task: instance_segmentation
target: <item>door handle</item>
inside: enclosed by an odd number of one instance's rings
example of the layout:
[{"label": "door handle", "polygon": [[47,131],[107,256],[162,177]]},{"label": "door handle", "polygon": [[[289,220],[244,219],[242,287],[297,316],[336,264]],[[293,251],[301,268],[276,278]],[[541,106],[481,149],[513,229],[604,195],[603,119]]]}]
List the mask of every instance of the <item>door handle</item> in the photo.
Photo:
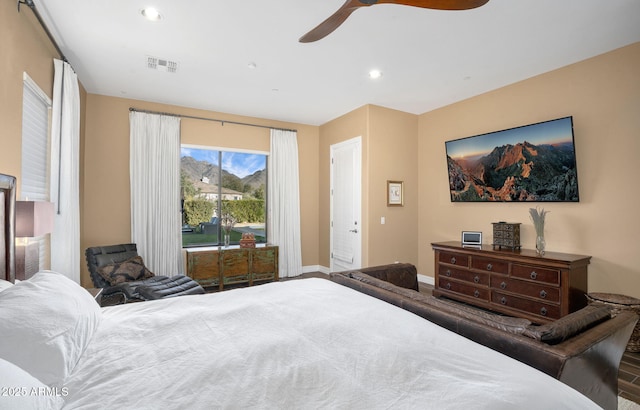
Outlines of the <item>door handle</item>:
[{"label": "door handle", "polygon": [[352,229],[354,230],[349,230],[349,232],[358,233],[358,230],[356,229]]}]

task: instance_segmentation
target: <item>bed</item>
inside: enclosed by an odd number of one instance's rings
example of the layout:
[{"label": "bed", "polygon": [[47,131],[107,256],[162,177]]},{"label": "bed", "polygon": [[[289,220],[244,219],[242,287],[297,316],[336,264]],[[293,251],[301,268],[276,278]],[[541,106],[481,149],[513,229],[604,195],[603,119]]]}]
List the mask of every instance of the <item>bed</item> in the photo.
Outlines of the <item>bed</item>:
[{"label": "bed", "polygon": [[[258,408],[263,409],[377,409],[447,408],[501,409],[548,408],[585,409],[599,408],[591,400],[564,384],[528,366],[438,326],[400,308],[324,279],[301,279],[202,295],[194,295],[100,308],[87,291],[57,272],[41,271],[28,280],[14,284],[10,272],[5,272],[0,298],[0,408],[109,409],[113,408],[162,409]],[[0,255],[4,264],[7,251],[3,246]]]}]

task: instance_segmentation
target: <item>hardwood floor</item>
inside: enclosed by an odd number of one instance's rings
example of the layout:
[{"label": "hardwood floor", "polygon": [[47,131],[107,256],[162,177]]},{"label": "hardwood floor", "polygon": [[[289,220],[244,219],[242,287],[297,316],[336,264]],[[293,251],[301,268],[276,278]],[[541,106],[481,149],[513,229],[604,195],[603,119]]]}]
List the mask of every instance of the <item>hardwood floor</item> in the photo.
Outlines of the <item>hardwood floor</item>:
[{"label": "hardwood floor", "polygon": [[618,375],[619,391],[619,395],[625,398],[640,404],[640,353],[625,352],[622,359]]},{"label": "hardwood floor", "polygon": [[[618,378],[619,390],[619,395],[640,405],[640,353],[625,352],[621,361]],[[328,275],[318,272],[313,272],[301,275],[295,278],[319,277],[322,278],[328,278]],[[433,286],[420,282],[420,292],[431,294]],[[284,278],[281,280],[287,280],[290,278]]]}]

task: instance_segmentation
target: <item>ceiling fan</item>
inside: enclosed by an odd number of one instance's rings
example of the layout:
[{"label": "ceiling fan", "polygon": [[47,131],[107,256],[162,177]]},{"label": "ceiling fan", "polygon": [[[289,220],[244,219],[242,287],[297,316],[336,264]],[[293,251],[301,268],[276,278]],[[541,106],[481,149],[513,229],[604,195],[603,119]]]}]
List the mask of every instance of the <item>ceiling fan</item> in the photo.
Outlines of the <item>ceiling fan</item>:
[{"label": "ceiling fan", "polygon": [[346,2],[332,15],[298,40],[303,43],[313,42],[323,38],[332,32],[342,24],[349,16],[352,13],[359,8],[386,3],[404,5],[422,8],[426,8],[444,10],[465,10],[479,7],[487,3],[490,0],[346,0]]}]

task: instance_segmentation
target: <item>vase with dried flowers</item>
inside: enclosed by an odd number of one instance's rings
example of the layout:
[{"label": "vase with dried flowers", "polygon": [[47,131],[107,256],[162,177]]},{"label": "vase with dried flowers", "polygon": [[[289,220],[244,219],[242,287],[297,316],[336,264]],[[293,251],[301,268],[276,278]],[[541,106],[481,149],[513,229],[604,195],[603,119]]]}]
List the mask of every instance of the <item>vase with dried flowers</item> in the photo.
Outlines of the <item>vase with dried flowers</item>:
[{"label": "vase with dried flowers", "polygon": [[537,207],[535,208],[530,208],[529,210],[531,219],[534,225],[536,233],[536,252],[541,256],[545,254],[546,241],[544,235],[545,215],[550,212]]},{"label": "vase with dried flowers", "polygon": [[230,243],[230,234],[237,221],[233,215],[229,213],[223,213],[220,220],[222,229],[224,230],[224,247],[228,247]]}]

